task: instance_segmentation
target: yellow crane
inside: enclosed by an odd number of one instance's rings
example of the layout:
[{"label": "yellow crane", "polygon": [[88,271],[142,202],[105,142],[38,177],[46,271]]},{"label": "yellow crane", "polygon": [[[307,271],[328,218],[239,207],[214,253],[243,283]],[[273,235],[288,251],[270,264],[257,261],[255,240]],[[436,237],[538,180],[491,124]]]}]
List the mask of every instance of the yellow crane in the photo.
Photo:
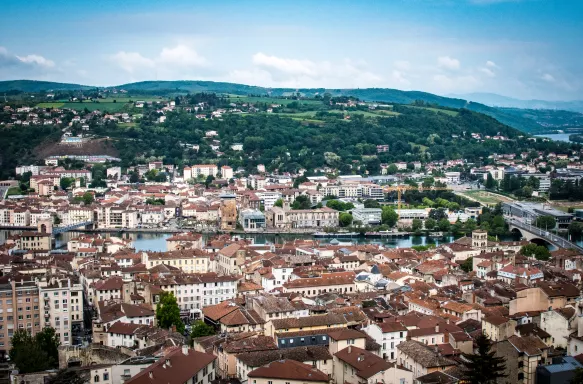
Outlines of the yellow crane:
[{"label": "yellow crane", "polygon": [[451,191],[452,189],[448,187],[433,187],[435,186],[425,187],[421,186],[417,187],[409,185],[396,185],[392,186],[385,186],[382,191],[386,193],[397,191],[398,203],[398,214],[400,218],[401,210],[401,196],[405,191],[414,190],[421,192],[431,191],[436,190],[447,190]]}]

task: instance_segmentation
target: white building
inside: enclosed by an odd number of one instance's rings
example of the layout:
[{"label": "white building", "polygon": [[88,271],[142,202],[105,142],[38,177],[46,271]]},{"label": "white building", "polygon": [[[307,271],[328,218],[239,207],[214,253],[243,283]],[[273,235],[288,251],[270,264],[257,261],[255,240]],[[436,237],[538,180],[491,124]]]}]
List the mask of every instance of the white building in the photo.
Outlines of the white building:
[{"label": "white building", "polygon": [[49,326],[55,329],[57,335],[59,335],[61,345],[71,345],[72,339],[72,330],[73,324],[81,328],[83,325],[83,289],[81,284],[72,283],[70,279],[54,279],[48,282],[39,282],[41,322],[43,328]]}]

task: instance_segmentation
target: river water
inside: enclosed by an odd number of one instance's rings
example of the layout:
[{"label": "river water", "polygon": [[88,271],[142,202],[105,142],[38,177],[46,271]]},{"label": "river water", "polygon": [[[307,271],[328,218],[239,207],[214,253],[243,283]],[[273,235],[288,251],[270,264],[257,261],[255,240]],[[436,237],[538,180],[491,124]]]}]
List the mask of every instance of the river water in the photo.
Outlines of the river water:
[{"label": "river water", "polygon": [[551,139],[555,141],[571,142],[569,139],[570,133],[560,133],[556,134],[548,134],[536,135],[536,137],[543,137]]},{"label": "river water", "polygon": [[[389,248],[407,248],[416,245],[423,245],[432,244],[437,245],[451,242],[455,240],[455,236],[446,236],[438,238],[434,238],[426,236],[409,236],[397,238],[370,238],[360,237],[348,239],[338,239],[341,243],[350,242],[358,244],[381,244]],[[137,251],[166,251],[166,238],[173,235],[166,233],[108,233],[102,233],[104,237],[114,236],[132,239],[134,246]],[[235,235],[240,238],[251,239],[257,244],[274,243],[278,244],[296,239],[313,239],[313,237],[308,235],[299,235],[283,234],[279,235],[271,234],[243,234],[245,235]],[[69,240],[80,235],[80,232],[69,232],[57,235],[55,240],[57,248],[64,248]],[[20,230],[0,230],[0,244],[4,243],[8,236],[18,234]],[[333,240],[332,238],[324,238],[319,241],[325,244]]]}]

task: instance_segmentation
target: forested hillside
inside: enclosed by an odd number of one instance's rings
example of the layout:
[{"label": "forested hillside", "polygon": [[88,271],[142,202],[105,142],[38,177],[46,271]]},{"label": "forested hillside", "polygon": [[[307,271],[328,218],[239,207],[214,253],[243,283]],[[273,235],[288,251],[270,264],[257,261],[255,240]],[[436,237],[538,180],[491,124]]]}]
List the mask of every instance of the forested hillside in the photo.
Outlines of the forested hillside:
[{"label": "forested hillside", "polygon": [[[305,97],[312,97],[328,93],[334,96],[353,96],[362,100],[404,104],[408,104],[418,101],[451,108],[464,108],[491,116],[501,122],[524,132],[533,133],[548,130],[548,126],[539,124],[535,114],[522,114],[515,111],[494,107],[457,98],[444,97],[425,92],[415,91],[406,91],[384,88],[344,89],[306,88],[302,89],[282,88],[270,88],[222,82],[183,80],[185,81],[148,81],[125,84],[108,88],[112,90],[122,89],[132,94],[148,94],[162,96],[184,95],[188,93],[211,92],[234,95],[268,95],[272,97],[289,96],[299,94]],[[18,80],[20,81],[0,81],[0,93],[9,91],[16,92],[38,92],[52,90],[96,89],[91,87],[74,84],[67,84],[36,81]],[[545,114],[552,115],[560,111],[548,110]]]}]

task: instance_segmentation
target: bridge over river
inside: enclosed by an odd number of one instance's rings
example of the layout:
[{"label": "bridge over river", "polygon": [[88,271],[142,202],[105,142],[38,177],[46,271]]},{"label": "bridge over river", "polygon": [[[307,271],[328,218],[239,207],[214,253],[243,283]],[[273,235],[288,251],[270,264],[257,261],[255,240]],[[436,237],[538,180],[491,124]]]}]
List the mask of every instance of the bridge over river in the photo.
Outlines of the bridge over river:
[{"label": "bridge over river", "polygon": [[573,249],[583,252],[583,247],[571,242],[560,236],[544,230],[519,220],[510,217],[506,217],[506,220],[509,226],[509,231],[518,230],[526,240],[530,241],[532,240],[541,239],[560,248]]}]

